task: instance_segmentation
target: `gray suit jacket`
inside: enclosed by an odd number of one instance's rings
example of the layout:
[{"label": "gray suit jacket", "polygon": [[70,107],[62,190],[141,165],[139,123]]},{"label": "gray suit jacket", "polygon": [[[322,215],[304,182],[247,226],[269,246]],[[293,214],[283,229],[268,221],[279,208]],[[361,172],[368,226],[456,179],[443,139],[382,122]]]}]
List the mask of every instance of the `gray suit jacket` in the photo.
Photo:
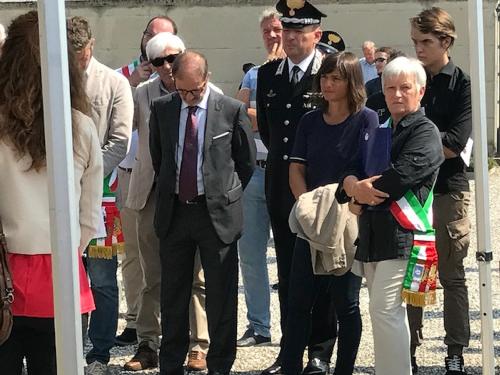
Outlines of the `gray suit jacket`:
[{"label": "gray suit jacket", "polygon": [[[214,228],[222,242],[229,244],[240,238],[243,223],[242,202],[242,193],[253,173],[256,152],[249,118],[244,104],[234,99],[217,93],[211,90],[208,102],[204,146],[203,150],[204,156],[202,169],[207,206]],[[158,195],[154,223],[156,233],[160,239],[165,238],[173,217],[176,181],[176,155],[179,131],[179,123],[181,100],[178,93],[173,93],[153,101],[150,120],[150,150],[158,187]]]},{"label": "gray suit jacket", "polygon": [[123,160],[127,153],[128,145],[132,130],[133,108],[133,101],[130,86],[126,78],[92,58],[89,66],[87,70],[86,92],[90,100],[92,112],[91,117],[96,126],[103,154],[104,176],[106,176]]},{"label": "gray suit jacket", "polygon": [[154,79],[140,84],[136,89],[134,93],[134,115],[133,128],[138,130],[138,145],[137,152],[131,176],[126,204],[127,207],[136,210],[140,210],[144,208],[149,197],[154,181],[154,174],[149,147],[149,127],[150,107],[153,100],[161,96],[160,83],[162,82],[158,76]]}]

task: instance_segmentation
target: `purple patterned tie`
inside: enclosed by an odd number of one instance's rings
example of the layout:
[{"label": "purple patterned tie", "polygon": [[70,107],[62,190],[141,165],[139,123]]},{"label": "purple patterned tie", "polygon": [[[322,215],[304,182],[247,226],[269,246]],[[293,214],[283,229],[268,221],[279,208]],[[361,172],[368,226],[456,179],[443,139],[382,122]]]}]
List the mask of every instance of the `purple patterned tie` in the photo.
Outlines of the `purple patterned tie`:
[{"label": "purple patterned tie", "polygon": [[188,107],[188,113],[186,125],[184,142],[179,180],[179,201],[184,202],[189,201],[197,197],[198,193],[197,186],[197,170],[198,148],[198,133],[196,113],[198,106]]}]

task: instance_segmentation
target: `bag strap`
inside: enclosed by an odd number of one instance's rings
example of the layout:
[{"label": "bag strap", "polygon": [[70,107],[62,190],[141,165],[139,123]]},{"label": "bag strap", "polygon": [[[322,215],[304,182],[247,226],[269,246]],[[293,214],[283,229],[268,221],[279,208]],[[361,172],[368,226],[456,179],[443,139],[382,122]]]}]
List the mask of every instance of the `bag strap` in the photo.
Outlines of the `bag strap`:
[{"label": "bag strap", "polygon": [[12,278],[7,258],[7,245],[5,236],[1,222],[0,218],[0,271],[2,271],[2,275],[0,277],[4,277],[5,287],[5,291],[1,291],[1,298],[3,299],[4,307],[8,307],[13,303],[14,299],[14,293]]}]

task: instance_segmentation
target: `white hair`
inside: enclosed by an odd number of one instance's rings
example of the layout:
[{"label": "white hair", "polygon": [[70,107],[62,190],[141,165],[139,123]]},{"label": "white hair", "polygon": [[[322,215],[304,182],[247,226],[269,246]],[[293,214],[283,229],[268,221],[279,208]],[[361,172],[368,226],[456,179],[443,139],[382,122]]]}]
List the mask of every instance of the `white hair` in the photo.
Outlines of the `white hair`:
[{"label": "white hair", "polygon": [[415,83],[418,90],[422,87],[426,86],[426,82],[427,78],[426,73],[421,62],[414,58],[410,58],[402,56],[393,60],[385,66],[382,75],[382,87],[384,91],[384,81],[389,78],[402,75],[412,75],[415,79]]},{"label": "white hair", "polygon": [[147,43],[146,48],[146,53],[149,60],[154,59],[158,57],[162,57],[166,48],[176,49],[183,53],[186,49],[184,42],[177,36],[169,32],[163,32],[156,35]]},{"label": "white hair", "polygon": [[6,32],[4,27],[1,23],[0,26],[0,47],[3,44],[6,38]]},{"label": "white hair", "polygon": [[274,8],[265,8],[267,9],[263,10],[259,17],[259,24],[262,24],[263,21],[270,18],[275,18],[279,20],[282,15],[280,12],[279,12]]}]

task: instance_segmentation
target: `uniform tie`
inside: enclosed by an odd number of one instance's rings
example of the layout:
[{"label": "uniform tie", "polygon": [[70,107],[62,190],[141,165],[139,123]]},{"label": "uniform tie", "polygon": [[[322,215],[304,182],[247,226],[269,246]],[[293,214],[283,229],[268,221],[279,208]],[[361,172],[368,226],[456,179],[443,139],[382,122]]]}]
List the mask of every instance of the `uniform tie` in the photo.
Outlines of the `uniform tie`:
[{"label": "uniform tie", "polygon": [[299,73],[301,70],[299,66],[295,65],[292,69],[292,73],[291,82],[293,86],[297,86],[295,85],[300,81],[299,77]]},{"label": "uniform tie", "polygon": [[196,113],[198,106],[188,107],[188,114],[186,124],[184,143],[182,157],[179,179],[179,200],[185,202],[196,198],[198,194],[197,183],[197,171],[198,149],[198,133]]}]

